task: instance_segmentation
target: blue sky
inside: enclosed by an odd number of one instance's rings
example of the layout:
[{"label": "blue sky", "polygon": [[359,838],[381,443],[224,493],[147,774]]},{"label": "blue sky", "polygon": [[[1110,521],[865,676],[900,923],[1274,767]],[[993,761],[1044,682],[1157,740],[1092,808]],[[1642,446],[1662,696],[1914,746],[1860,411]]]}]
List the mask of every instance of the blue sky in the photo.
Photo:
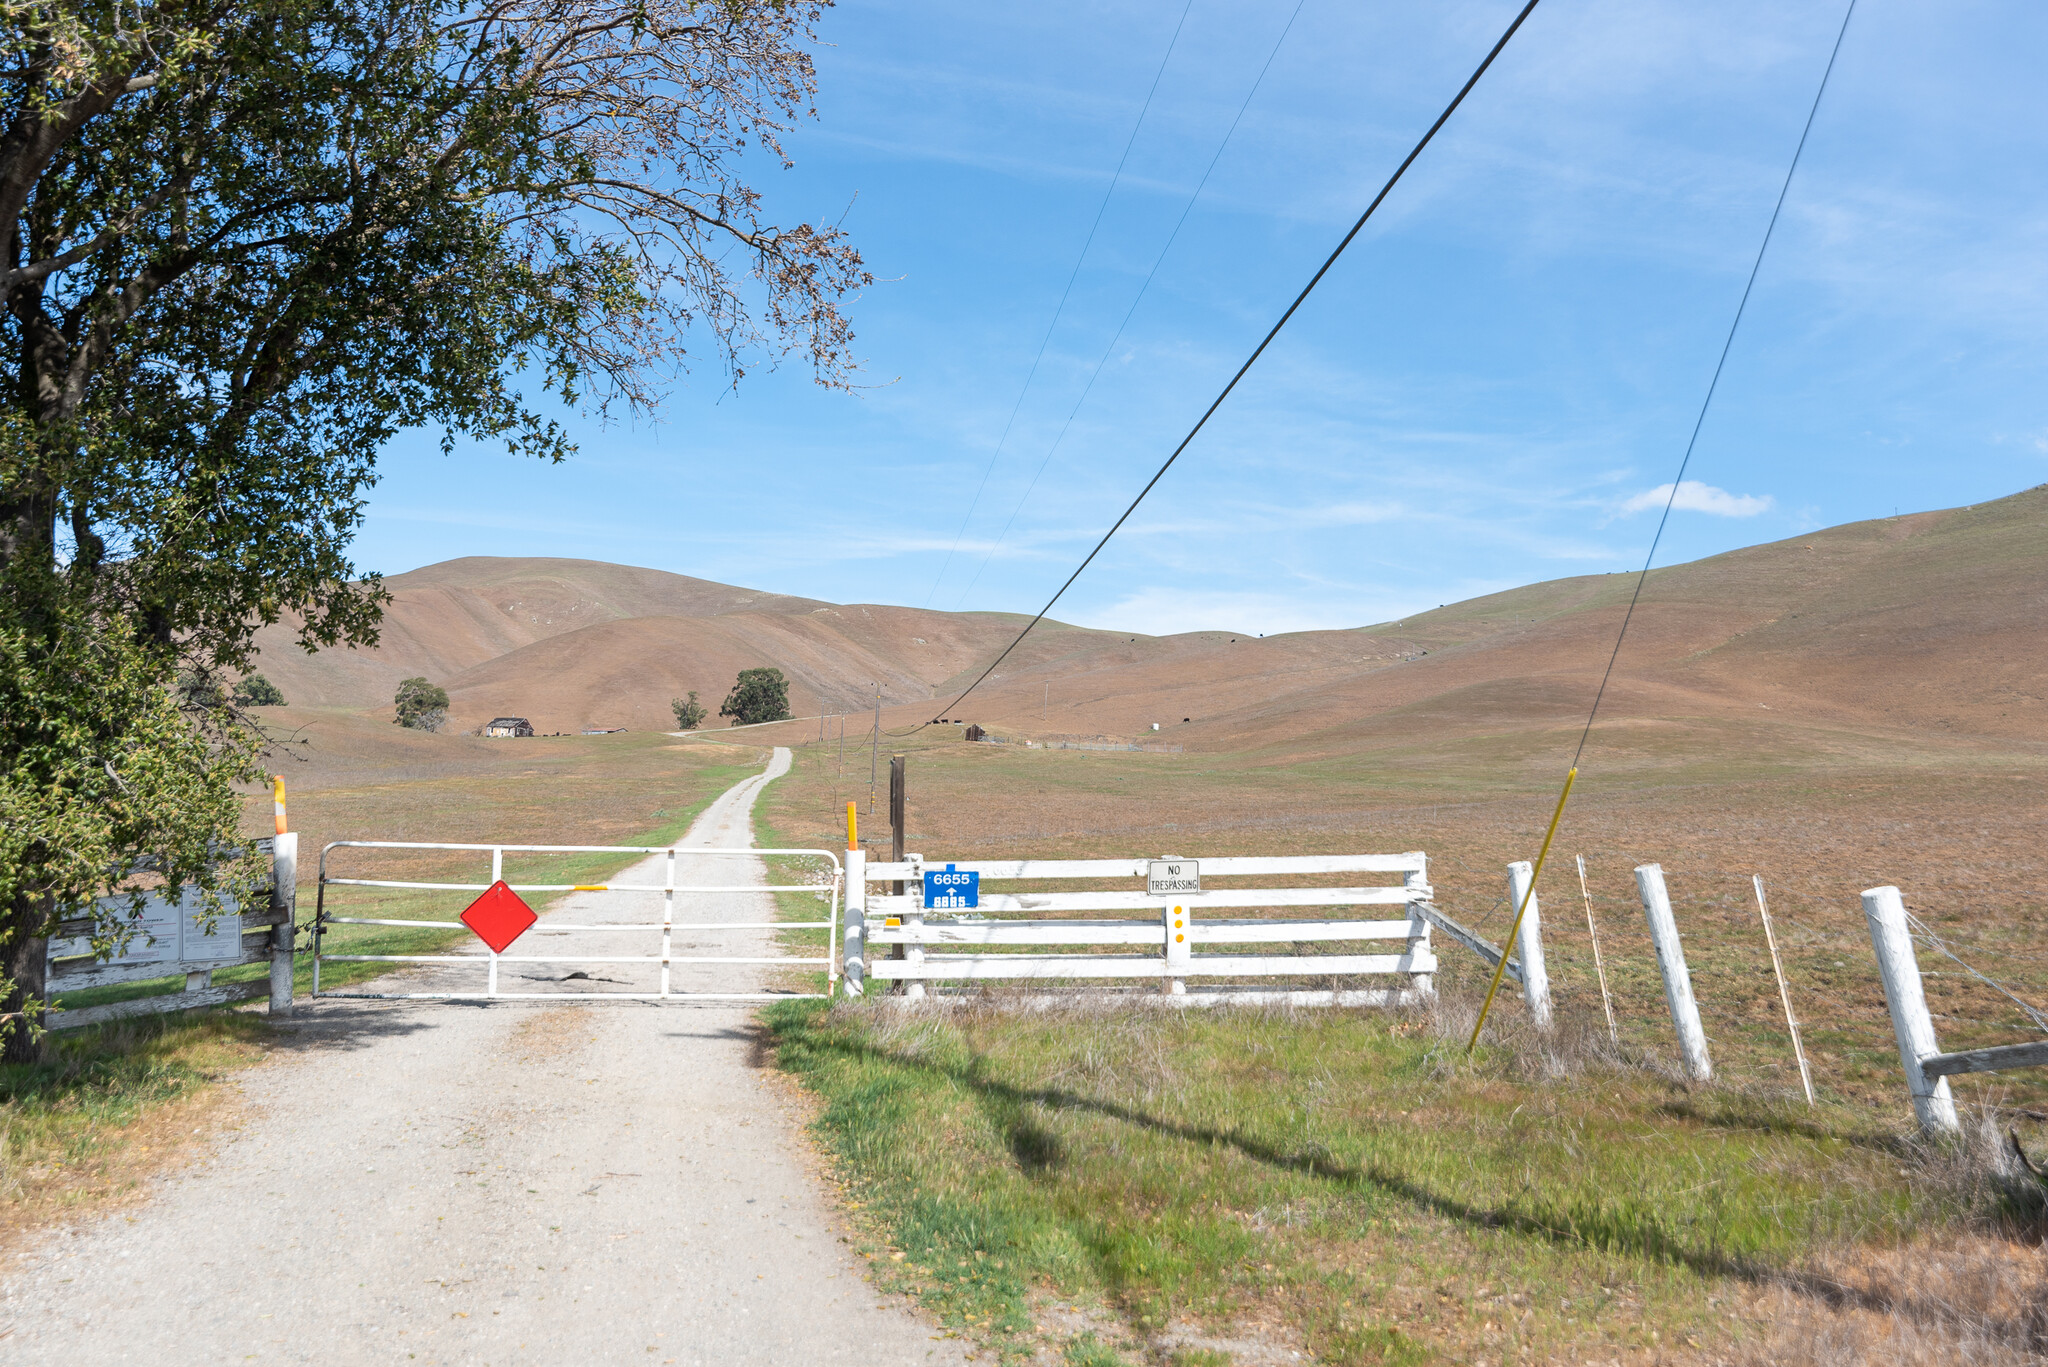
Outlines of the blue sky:
[{"label": "blue sky", "polygon": [[[357,561],[390,574],[461,554],[556,555],[620,561],[822,599],[1033,612],[1141,486],[1506,24],[1507,2],[1380,6],[1306,0],[1276,50],[1292,1],[1186,0],[1020,6],[857,0],[826,16],[817,121],[790,137],[796,170],[757,169],[783,218],[845,218],[881,281],[853,306],[867,387],[853,395],[818,390],[800,369],[753,370],[735,392],[707,361],[645,422],[572,421],[582,453],[566,466],[539,466],[483,447],[441,456],[437,434],[407,435],[384,453]],[[1291,325],[1054,615],[1122,629],[1278,631],[1367,624],[1528,581],[1638,566],[1656,521],[1653,492],[1672,477],[1841,17],[1839,6],[1547,0]],[[2037,4],[1862,0],[1658,559],[1668,563],[1846,521],[1991,499],[2048,480],[2048,90],[2039,77],[2048,10]],[[1074,266],[1183,11],[1186,19],[1078,276]],[[1160,253],[1220,143],[1224,150],[1170,248]],[[1221,141],[1270,55],[1271,64],[1227,145]]]}]

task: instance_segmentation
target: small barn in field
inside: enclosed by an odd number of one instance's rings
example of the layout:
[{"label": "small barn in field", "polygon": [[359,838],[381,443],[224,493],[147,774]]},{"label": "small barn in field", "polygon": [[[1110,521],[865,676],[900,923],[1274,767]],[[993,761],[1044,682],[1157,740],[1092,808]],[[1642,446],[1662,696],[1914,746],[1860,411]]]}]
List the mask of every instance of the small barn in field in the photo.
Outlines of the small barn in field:
[{"label": "small barn in field", "polygon": [[500,717],[492,720],[483,728],[482,735],[489,737],[531,737],[536,734],[534,728],[525,717]]}]

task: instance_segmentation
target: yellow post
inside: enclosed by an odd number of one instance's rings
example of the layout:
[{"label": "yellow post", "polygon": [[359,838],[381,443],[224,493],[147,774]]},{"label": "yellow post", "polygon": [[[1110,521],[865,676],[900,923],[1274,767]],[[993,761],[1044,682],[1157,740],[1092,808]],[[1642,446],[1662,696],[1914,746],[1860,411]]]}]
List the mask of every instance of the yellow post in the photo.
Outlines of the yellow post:
[{"label": "yellow post", "polygon": [[274,776],[273,787],[273,800],[275,832],[280,835],[288,832],[286,800],[286,785],[281,776]]},{"label": "yellow post", "polygon": [[848,801],[847,806],[847,849],[852,850],[859,848],[857,837],[857,801]]},{"label": "yellow post", "polygon": [[1529,900],[1533,896],[1577,774],[1577,768],[1573,767],[1567,774],[1554,814],[1531,872],[1530,882],[1520,902],[1501,948],[1501,955],[1467,1047],[1468,1056],[1474,1050],[1505,972],[1507,957],[1512,952]]}]

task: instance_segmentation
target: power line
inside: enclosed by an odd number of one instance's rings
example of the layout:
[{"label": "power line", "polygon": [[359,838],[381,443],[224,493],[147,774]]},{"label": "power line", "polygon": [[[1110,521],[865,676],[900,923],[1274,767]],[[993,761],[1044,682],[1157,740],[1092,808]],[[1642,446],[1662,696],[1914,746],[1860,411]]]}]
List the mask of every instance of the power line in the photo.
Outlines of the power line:
[{"label": "power line", "polygon": [[956,602],[956,610],[964,603],[981,573],[985,571],[1063,441],[1102,370],[1128,326],[1225,150],[1307,0],[1298,0],[1196,186],[1111,339],[1105,347],[1054,440],[988,552]]},{"label": "power line", "polygon": [[1083,561],[1032,619],[969,687],[945,706],[944,712],[950,712],[985,680],[1047,614],[1149,494],[1333,266],[1394,187],[1460,105],[1536,7],[1540,0],[1528,0],[1476,69],[1372,199],[1368,206],[1177,446]]},{"label": "power line", "polygon": [[1193,0],[1187,1],[1145,98],[1126,144],[1047,329],[997,443],[928,597],[925,605],[928,609],[972,520],[973,513],[998,461],[1061,317],[1121,176],[1192,6]]},{"label": "power line", "polygon": [[[1564,782],[1550,823],[1504,943],[1515,944],[1526,910],[1536,891],[1553,840],[1579,772],[1579,762],[1660,541],[1759,272],[1855,8],[1855,0],[1850,0],[1771,216],[1723,346],[1646,558]],[[1469,1055],[1476,1047],[1503,975],[1506,959],[1502,956],[1466,1047]]]},{"label": "power line", "polygon": [[1635,610],[1731,350],[1805,146],[1833,70],[1857,0],[1850,0],[1803,128],[1718,359],[1651,544],[1575,752],[1571,768],[1577,768]]}]

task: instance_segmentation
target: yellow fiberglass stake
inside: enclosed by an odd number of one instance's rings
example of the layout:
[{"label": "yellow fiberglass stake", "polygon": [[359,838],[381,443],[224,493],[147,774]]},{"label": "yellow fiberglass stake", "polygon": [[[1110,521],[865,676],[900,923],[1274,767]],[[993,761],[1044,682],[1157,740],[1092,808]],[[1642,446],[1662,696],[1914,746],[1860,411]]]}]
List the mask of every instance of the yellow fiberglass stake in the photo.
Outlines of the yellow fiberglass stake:
[{"label": "yellow fiberglass stake", "polygon": [[1501,954],[1467,1048],[1468,1056],[1474,1051],[1505,972],[1507,958],[1515,943],[1529,900],[1533,897],[1577,774],[1576,765],[1567,774],[1552,819],[1533,867],[1528,888],[1516,909],[1515,915],[1501,949]]}]

